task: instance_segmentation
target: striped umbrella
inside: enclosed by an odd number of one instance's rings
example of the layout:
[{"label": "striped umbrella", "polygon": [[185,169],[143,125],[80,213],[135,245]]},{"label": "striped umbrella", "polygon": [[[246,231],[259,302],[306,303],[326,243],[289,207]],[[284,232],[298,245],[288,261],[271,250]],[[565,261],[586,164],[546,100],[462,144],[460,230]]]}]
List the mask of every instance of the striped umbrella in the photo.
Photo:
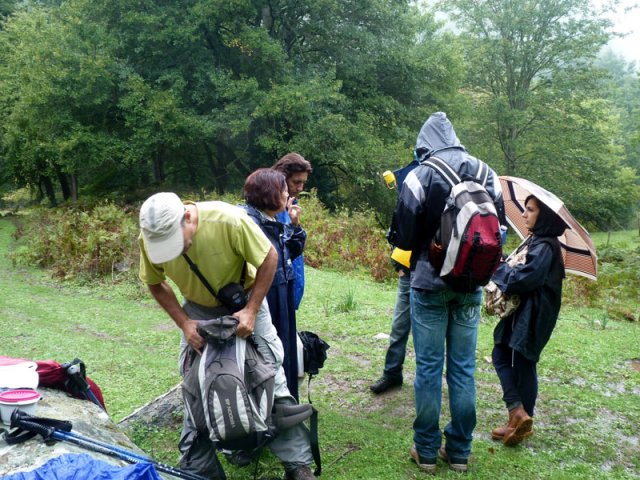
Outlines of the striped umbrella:
[{"label": "striped umbrella", "polygon": [[529,195],[533,195],[557,214],[568,226],[564,233],[558,237],[561,245],[566,272],[586,277],[592,280],[596,280],[597,274],[597,256],[595,247],[589,233],[578,223],[558,197],[532,182],[522,178],[507,176],[499,176],[503,192],[506,216],[510,225],[518,234],[523,239],[530,234],[521,213],[525,210],[525,200]]}]

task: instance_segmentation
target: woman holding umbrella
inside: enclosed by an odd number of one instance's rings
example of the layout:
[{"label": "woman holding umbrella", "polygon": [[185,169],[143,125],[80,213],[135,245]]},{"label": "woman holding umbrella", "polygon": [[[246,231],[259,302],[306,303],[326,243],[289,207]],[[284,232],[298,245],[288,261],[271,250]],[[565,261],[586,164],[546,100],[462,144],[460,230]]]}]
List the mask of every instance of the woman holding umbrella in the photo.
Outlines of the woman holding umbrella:
[{"label": "woman holding umbrella", "polygon": [[562,284],[565,274],[561,245],[558,238],[568,227],[561,218],[535,196],[528,195],[522,215],[530,234],[518,249],[528,248],[525,263],[512,267],[505,262],[501,263],[492,279],[499,289],[507,295],[517,295],[521,298],[518,308],[511,314],[500,320],[494,331],[494,348],[492,354],[493,364],[501,384],[503,392],[503,398],[509,413],[508,423],[492,431],[492,438],[508,446],[516,445],[532,434],[534,409],[538,391],[537,366],[541,352],[547,343],[556,324],[561,304]]}]

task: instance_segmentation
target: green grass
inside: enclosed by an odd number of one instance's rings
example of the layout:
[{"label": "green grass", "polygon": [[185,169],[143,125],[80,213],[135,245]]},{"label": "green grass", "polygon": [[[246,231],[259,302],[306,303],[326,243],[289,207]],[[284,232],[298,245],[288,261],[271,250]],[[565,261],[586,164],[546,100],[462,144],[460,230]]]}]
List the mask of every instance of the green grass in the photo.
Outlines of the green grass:
[{"label": "green grass", "polygon": [[[89,376],[101,386],[111,415],[117,420],[146,402],[165,392],[180,381],[177,369],[178,332],[173,323],[151,299],[140,302],[129,301],[126,286],[104,284],[98,291],[87,287],[55,284],[43,271],[30,268],[15,269],[4,253],[0,257],[0,323],[3,336],[2,355],[38,360],[51,358],[62,363],[78,356],[87,364]],[[6,252],[11,243],[12,223],[2,220],[0,224],[0,252]]]},{"label": "green grass", "polygon": [[591,234],[594,243],[597,249],[610,246],[626,249],[640,247],[640,229],[636,230],[632,230],[608,232],[595,232]]},{"label": "green grass", "polygon": [[[490,430],[507,419],[497,378],[490,363],[494,319],[484,318],[480,326],[477,352],[478,418],[468,479],[631,479],[640,477],[640,370],[640,323],[610,318],[603,327],[602,320],[607,305],[581,307],[578,301],[562,309],[557,328],[539,363],[540,391],[533,436],[517,448],[505,448],[490,439]],[[320,439],[323,458],[323,478],[328,480],[424,478],[407,454],[412,441],[414,357],[411,341],[405,366],[405,384],[401,389],[374,397],[367,388],[381,374],[387,340],[374,338],[380,333],[388,333],[396,294],[396,283],[377,283],[360,276],[308,268],[306,290],[298,321],[300,330],[313,330],[331,345],[325,366],[311,382],[311,397],[320,414]],[[135,409],[179,383],[176,361],[179,341],[178,330],[164,312],[146,295],[141,298],[125,284],[103,284],[99,291],[87,286],[54,283],[40,270],[13,267],[4,255],[0,255],[0,324],[3,334],[2,354],[36,360],[50,358],[62,362],[78,357],[86,362],[88,375],[101,386],[109,412],[116,422]],[[177,460],[178,418],[172,428],[132,431],[133,440],[159,461],[174,464]],[[282,476],[282,469],[269,451],[261,455],[258,479]],[[0,220],[0,253],[12,245],[12,224]],[[253,479],[254,468],[226,467],[229,479]],[[440,463],[437,478],[461,478]],[[447,422],[448,413],[445,387],[441,427]],[[633,249],[634,236],[623,240]],[[306,381],[301,389],[301,398],[306,398]]]}]

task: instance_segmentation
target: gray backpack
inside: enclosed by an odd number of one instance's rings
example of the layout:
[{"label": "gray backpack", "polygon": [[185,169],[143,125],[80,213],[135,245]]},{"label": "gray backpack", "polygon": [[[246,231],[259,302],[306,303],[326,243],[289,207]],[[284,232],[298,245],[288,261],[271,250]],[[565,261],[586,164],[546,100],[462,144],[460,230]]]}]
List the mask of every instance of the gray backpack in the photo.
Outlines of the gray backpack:
[{"label": "gray backpack", "polygon": [[236,449],[254,449],[264,444],[276,434],[271,420],[274,395],[275,367],[265,360],[251,339],[246,340],[235,335],[238,323],[236,317],[224,316],[213,320],[199,321],[198,332],[207,342],[200,356],[190,348],[187,359],[187,368],[182,385],[183,397],[187,413],[198,431],[205,434],[221,448]]},{"label": "gray backpack", "polygon": [[317,435],[317,413],[312,405],[274,404],[275,366],[260,353],[251,337],[246,340],[236,335],[238,320],[232,316],[224,316],[215,319],[199,321],[197,331],[207,341],[200,357],[190,346],[187,355],[182,391],[187,414],[199,433],[205,435],[221,449],[251,451],[259,448],[275,437],[277,433],[311,418],[311,447],[319,476],[321,466]]}]

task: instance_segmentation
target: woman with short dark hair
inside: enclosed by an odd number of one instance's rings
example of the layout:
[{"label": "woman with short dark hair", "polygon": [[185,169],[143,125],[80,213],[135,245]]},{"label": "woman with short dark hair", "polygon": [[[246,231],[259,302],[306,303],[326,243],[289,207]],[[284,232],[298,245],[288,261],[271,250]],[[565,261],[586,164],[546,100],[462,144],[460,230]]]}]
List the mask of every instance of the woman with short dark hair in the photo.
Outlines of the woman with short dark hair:
[{"label": "woman with short dark hair", "polygon": [[286,206],[286,197],[288,197],[286,179],[283,174],[271,169],[263,168],[255,171],[247,177],[243,190],[244,194],[244,198],[247,204],[264,211],[279,212],[283,210],[283,195]]},{"label": "woman with short dark hair", "polygon": [[283,365],[290,393],[298,400],[297,332],[293,288],[294,274],[291,261],[302,253],[306,240],[306,233],[300,225],[296,209],[292,209],[291,224],[284,224],[276,220],[276,215],[286,209],[288,201],[288,191],[285,175],[273,169],[263,168],[255,171],[247,177],[244,187],[244,196],[247,212],[269,239],[278,253],[278,266],[270,290],[266,296],[273,323],[282,342],[284,350],[284,358]]}]

